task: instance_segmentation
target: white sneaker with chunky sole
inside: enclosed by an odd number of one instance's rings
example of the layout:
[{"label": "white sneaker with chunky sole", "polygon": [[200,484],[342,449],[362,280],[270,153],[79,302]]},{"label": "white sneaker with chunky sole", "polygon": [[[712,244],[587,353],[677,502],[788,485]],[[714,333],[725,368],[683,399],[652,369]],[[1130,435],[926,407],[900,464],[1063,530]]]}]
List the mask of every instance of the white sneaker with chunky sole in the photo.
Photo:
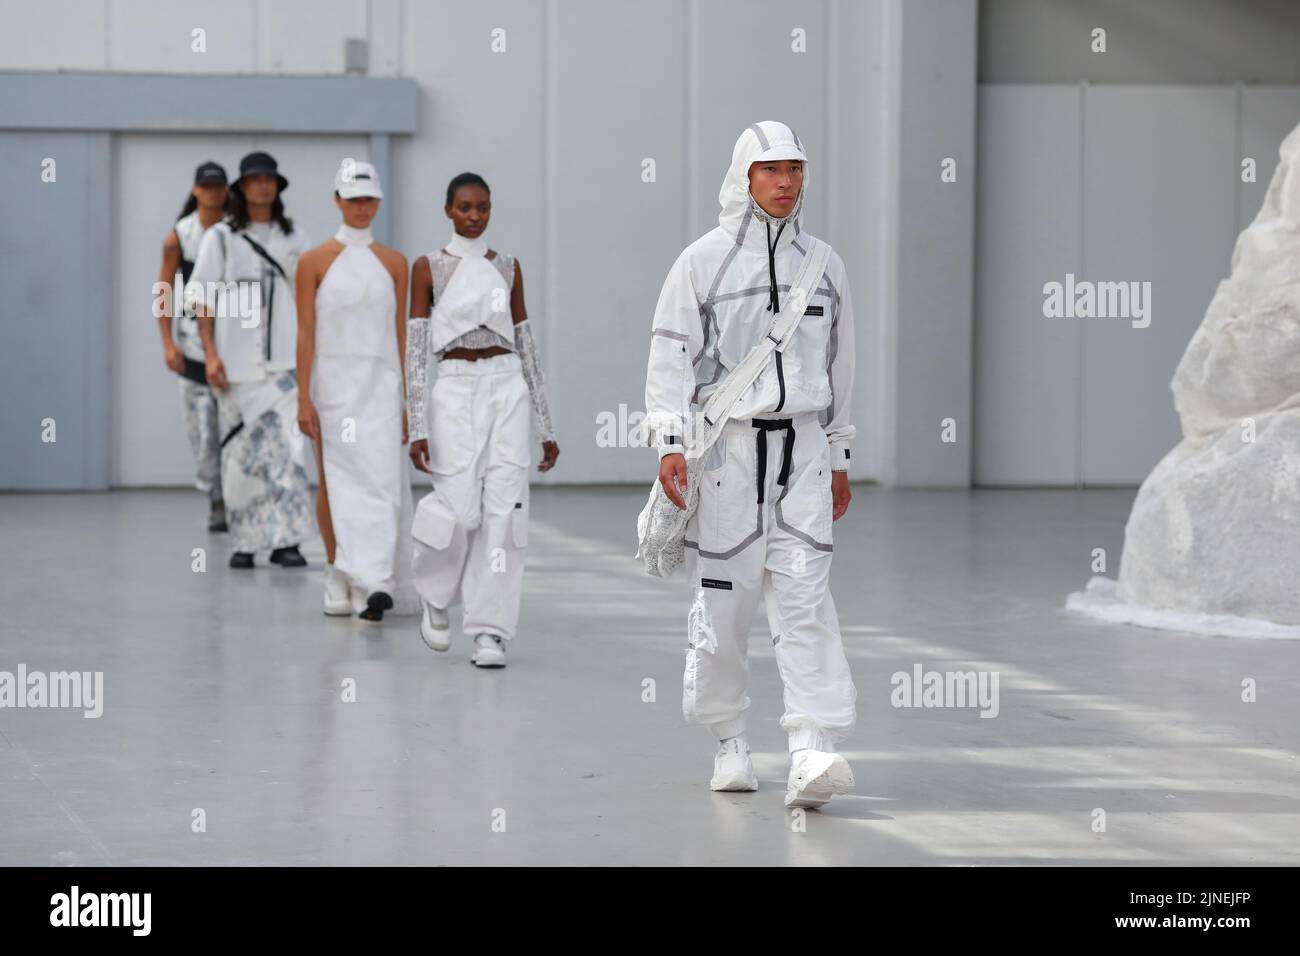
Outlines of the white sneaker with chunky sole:
[{"label": "white sneaker with chunky sole", "polygon": [[714,771],[709,788],[714,791],[735,792],[749,792],[758,790],[758,782],[755,775],[746,738],[742,735],[721,741],[719,750],[715,757]]},{"label": "white sneaker with chunky sole", "polygon": [[474,649],[471,659],[472,663],[479,667],[487,668],[494,667],[504,667],[506,663],[505,658],[504,643],[501,639],[489,634],[478,634],[474,640]]},{"label": "white sneaker with chunky sole", "polygon": [[792,757],[785,804],[789,808],[819,808],[829,801],[833,795],[852,792],[855,784],[851,768],[847,761],[839,754],[808,749],[795,751]]}]

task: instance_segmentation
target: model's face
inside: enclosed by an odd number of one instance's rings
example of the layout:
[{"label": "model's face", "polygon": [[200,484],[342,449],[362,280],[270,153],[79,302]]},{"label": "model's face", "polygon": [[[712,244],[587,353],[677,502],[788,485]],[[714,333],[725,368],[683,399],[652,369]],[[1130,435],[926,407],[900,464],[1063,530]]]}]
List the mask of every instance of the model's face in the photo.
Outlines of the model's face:
[{"label": "model's face", "polygon": [[218,182],[214,184],[202,184],[194,186],[192,192],[197,201],[199,207],[205,209],[219,209],[224,206],[227,195],[227,186]]},{"label": "model's face", "polygon": [[343,221],[347,226],[360,229],[368,228],[378,211],[380,204],[380,199],[373,197],[361,197],[346,199],[336,196],[335,201],[341,212]]},{"label": "model's face", "polygon": [[244,177],[240,182],[241,188],[246,200],[249,205],[269,205],[273,203],[279,191],[278,177],[270,174],[258,174]]},{"label": "model's face", "polygon": [[752,163],[749,170],[750,193],[763,210],[770,215],[781,218],[791,212],[802,187],[804,171],[802,162],[793,160]]},{"label": "model's face", "polygon": [[475,185],[459,187],[453,195],[452,203],[445,207],[446,214],[453,222],[456,233],[469,238],[478,238],[486,228],[490,217],[491,206],[490,195],[483,187]]}]

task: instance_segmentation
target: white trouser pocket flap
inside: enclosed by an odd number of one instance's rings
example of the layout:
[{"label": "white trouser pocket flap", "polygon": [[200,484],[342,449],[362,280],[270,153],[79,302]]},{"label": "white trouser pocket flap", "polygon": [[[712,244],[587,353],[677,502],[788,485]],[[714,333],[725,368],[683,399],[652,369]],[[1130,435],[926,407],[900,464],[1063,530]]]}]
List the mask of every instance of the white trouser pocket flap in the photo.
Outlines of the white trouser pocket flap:
[{"label": "white trouser pocket flap", "polygon": [[444,510],[444,506],[431,494],[425,496],[416,507],[411,532],[414,539],[427,546],[436,549],[445,548],[450,542],[455,526],[455,519]]}]

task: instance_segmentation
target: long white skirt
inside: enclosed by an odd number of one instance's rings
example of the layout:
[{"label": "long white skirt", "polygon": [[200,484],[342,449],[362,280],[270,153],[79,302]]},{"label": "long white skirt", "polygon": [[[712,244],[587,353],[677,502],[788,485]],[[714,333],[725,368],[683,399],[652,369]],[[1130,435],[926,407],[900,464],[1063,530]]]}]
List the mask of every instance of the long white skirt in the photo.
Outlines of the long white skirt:
[{"label": "long white skirt", "polygon": [[412,543],[404,531],[411,526],[412,500],[406,463],[407,453],[402,441],[402,378],[396,363],[369,356],[317,356],[312,379],[313,400],[320,418],[322,451],[327,493],[336,543],[334,569],[350,583],[355,610],[364,610],[366,594],[381,590],[394,597],[394,613],[415,613],[419,606],[411,578]]}]

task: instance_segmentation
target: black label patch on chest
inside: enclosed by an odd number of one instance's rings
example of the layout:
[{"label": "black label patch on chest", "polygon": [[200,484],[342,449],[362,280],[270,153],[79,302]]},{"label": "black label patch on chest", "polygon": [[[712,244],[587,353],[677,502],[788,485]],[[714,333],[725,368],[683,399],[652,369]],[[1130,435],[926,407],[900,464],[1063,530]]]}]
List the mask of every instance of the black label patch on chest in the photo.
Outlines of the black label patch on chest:
[{"label": "black label patch on chest", "polygon": [[824,307],[819,305],[814,306],[808,306],[805,311],[805,315],[814,316],[820,316],[824,315]]},{"label": "black label patch on chest", "polygon": [[733,590],[733,585],[731,581],[721,579],[701,578],[701,587],[728,590]]}]

